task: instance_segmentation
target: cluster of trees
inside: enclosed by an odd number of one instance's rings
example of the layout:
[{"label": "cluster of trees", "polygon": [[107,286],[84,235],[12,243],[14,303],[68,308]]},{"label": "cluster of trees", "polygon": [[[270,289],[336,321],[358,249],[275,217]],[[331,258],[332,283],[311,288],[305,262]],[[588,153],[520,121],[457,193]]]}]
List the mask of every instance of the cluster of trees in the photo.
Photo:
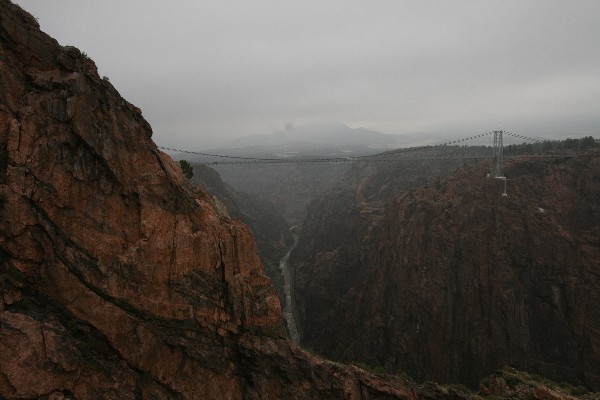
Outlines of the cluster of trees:
[{"label": "cluster of trees", "polygon": [[187,179],[191,179],[192,178],[194,174],[192,165],[186,160],[180,160],[179,163],[181,168],[184,175]]},{"label": "cluster of trees", "polygon": [[587,149],[596,147],[600,147],[600,142],[591,136],[587,136],[579,139],[571,139],[569,138],[564,140],[550,141],[546,141],[534,143],[526,143],[515,145],[509,145],[504,147],[504,154],[509,155],[528,154],[548,151],[552,150],[575,149]]}]

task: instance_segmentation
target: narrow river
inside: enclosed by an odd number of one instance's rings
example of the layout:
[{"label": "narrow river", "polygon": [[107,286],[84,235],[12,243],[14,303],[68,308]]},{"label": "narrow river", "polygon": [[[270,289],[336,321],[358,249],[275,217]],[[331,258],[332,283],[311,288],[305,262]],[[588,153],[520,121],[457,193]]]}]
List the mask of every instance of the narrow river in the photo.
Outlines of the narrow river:
[{"label": "narrow river", "polygon": [[295,318],[293,312],[292,295],[293,289],[293,273],[289,262],[290,254],[296,246],[298,241],[298,234],[293,234],[294,242],[290,249],[280,261],[280,266],[284,279],[284,285],[285,303],[282,311],[283,317],[287,325],[289,337],[293,342],[298,343],[299,339],[299,335]]}]

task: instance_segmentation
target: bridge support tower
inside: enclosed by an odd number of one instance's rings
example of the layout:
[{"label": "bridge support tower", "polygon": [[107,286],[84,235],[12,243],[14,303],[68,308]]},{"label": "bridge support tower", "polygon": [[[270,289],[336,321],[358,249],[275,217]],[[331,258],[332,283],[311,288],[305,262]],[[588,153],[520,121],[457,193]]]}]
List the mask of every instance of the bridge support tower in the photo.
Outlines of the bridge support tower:
[{"label": "bridge support tower", "polygon": [[503,169],[503,131],[494,131],[493,148],[494,161],[492,167],[491,175],[495,178],[504,178]]},{"label": "bridge support tower", "polygon": [[504,180],[504,191],[502,197],[507,196],[506,189],[506,178],[503,171],[503,131],[493,131],[494,135],[493,146],[493,150],[494,158],[492,166],[491,174],[492,178]]}]

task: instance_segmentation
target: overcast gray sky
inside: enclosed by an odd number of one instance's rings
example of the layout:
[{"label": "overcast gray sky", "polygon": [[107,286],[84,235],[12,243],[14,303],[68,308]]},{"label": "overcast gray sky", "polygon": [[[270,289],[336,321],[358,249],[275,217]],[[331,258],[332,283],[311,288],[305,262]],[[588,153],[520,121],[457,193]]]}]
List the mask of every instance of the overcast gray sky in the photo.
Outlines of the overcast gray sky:
[{"label": "overcast gray sky", "polygon": [[338,120],[352,127],[364,127],[386,133],[446,133],[466,136],[499,128],[526,135],[577,137],[590,134],[600,138],[600,0],[428,1],[368,0],[255,0],[251,1],[143,0],[15,0],[38,19],[43,30],[65,45],[74,45],[94,59],[101,75],[106,75],[125,98],[140,107],[153,128],[155,143],[192,150],[205,148],[213,138],[268,133],[283,129],[285,125]]}]

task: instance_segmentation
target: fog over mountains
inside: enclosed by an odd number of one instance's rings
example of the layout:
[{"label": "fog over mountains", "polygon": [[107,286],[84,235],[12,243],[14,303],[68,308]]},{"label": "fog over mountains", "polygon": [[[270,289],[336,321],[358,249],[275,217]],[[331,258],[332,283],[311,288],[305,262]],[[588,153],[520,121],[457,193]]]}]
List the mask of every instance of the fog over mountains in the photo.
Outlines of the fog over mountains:
[{"label": "fog over mountains", "polygon": [[397,135],[385,134],[371,130],[362,127],[353,129],[339,122],[327,122],[323,123],[315,123],[296,126],[288,124],[285,130],[277,131],[272,134],[246,136],[235,140],[229,140],[224,142],[225,146],[238,147],[246,145],[277,145],[297,143],[298,144],[310,144],[359,145],[393,145],[401,142],[402,138]]},{"label": "fog over mountains", "polygon": [[[346,156],[375,153],[387,150],[418,145],[428,145],[442,142],[445,137],[432,135],[424,136],[418,133],[401,135],[387,134],[363,128],[352,128],[340,122],[331,122],[306,124],[295,126],[289,123],[285,129],[268,134],[251,135],[233,139],[225,138],[221,140],[208,142],[198,142],[194,145],[180,149],[184,151],[192,151],[207,152],[212,154],[240,156],[245,155],[255,156],[259,155],[281,158],[300,156],[306,157],[315,156]],[[185,159],[202,162],[223,160],[214,158],[175,152],[173,155],[175,159]]]},{"label": "fog over mountains", "polygon": [[97,62],[100,75],[108,77],[122,95],[141,108],[154,129],[154,140],[158,145],[197,150],[212,147],[221,140],[285,130],[286,126],[339,120],[351,127],[403,135],[410,133],[467,136],[490,130],[505,129],[531,136],[541,134],[560,137],[598,136],[600,93],[600,3],[594,0],[562,1],[527,0],[492,2],[454,1],[450,2],[330,1],[277,2],[258,0],[251,3],[182,0],[172,4],[143,0],[88,2],[73,0],[18,0],[61,45],[75,45]]}]

